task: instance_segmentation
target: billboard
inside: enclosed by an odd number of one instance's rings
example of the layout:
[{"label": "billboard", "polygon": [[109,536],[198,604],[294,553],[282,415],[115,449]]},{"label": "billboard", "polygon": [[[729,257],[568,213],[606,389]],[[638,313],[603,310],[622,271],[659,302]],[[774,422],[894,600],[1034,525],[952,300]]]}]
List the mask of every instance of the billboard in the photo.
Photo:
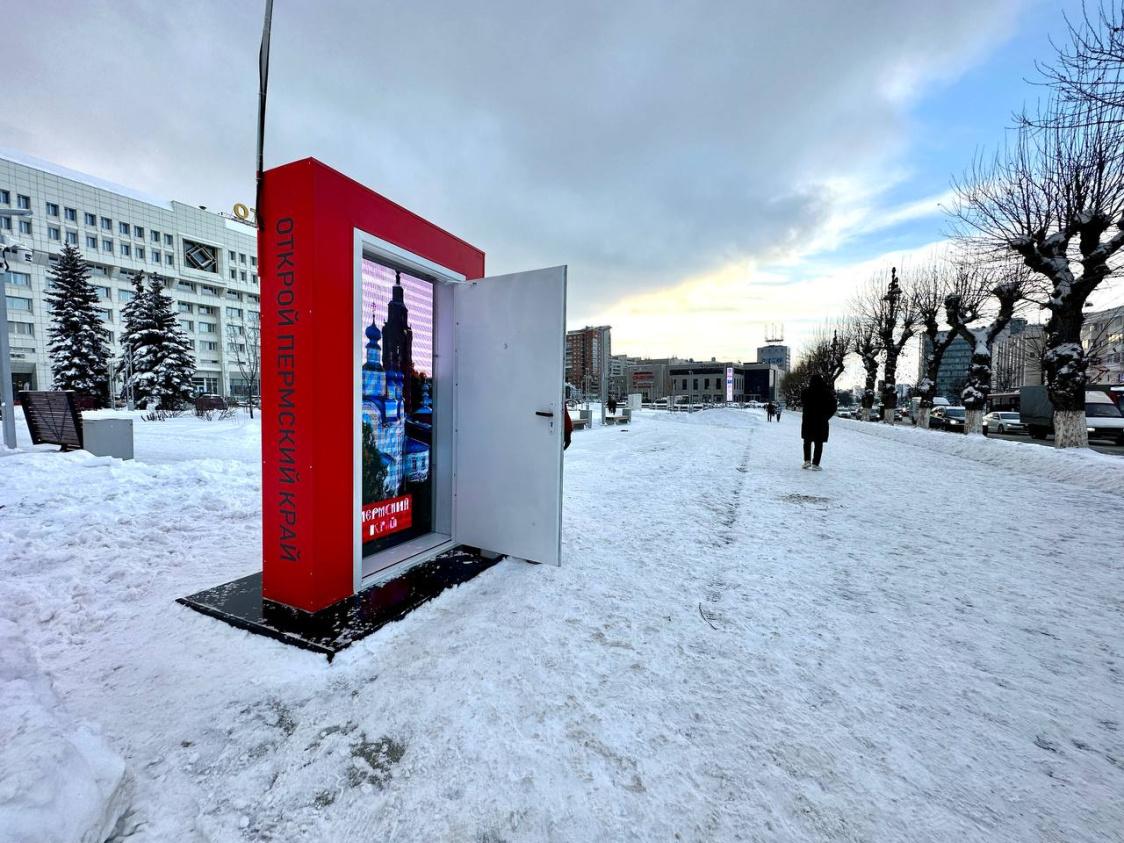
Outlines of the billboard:
[{"label": "billboard", "polygon": [[726,402],[733,402],[734,398],[734,367],[726,367],[726,374],[725,384],[726,388]]},{"label": "billboard", "polygon": [[362,349],[361,390],[361,512],[359,520],[363,557],[433,531],[433,483],[431,464],[433,437],[433,372],[434,283],[364,257],[362,265],[362,334],[356,339]]}]

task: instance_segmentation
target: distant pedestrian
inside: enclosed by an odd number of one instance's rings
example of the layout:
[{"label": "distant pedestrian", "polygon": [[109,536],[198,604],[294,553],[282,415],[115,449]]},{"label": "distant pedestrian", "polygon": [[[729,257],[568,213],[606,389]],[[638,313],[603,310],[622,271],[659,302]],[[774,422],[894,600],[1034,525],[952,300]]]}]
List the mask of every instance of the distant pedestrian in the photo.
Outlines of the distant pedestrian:
[{"label": "distant pedestrian", "polygon": [[617,402],[615,398],[609,398],[607,404],[609,414],[614,415],[616,414],[617,406]]},{"label": "distant pedestrian", "polygon": [[803,441],[803,468],[819,471],[824,443],[828,441],[829,429],[829,420],[837,408],[837,401],[833,390],[829,389],[822,375],[813,374],[808,386],[802,393],[802,411],[801,434]]},{"label": "distant pedestrian", "polygon": [[571,446],[573,427],[573,422],[567,408],[563,407],[564,421],[564,450]]},{"label": "distant pedestrian", "polygon": [[766,403],[767,421],[772,422],[774,417],[775,411],[775,405],[771,402]]},{"label": "distant pedestrian", "polygon": [[782,406],[779,404],[777,404],[775,410],[776,421],[779,423],[781,419]]}]

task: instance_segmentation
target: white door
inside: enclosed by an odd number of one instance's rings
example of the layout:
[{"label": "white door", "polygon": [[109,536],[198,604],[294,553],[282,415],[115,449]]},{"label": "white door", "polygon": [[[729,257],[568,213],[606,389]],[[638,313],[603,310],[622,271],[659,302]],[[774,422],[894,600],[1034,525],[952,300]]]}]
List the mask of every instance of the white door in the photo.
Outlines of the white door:
[{"label": "white door", "polygon": [[454,289],[454,309],[456,358],[454,538],[458,543],[541,563],[560,565],[564,387],[566,266],[458,283]]}]

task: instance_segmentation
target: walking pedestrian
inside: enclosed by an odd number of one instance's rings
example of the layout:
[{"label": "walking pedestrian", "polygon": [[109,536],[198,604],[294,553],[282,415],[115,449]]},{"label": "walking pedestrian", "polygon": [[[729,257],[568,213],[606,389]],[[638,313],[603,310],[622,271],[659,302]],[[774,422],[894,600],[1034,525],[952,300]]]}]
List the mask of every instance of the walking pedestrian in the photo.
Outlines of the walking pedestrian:
[{"label": "walking pedestrian", "polygon": [[829,428],[829,420],[837,408],[837,401],[833,390],[829,389],[822,375],[813,374],[808,386],[802,393],[802,411],[801,434],[803,441],[803,468],[817,471],[822,470],[820,466],[824,443],[828,442]]},{"label": "walking pedestrian", "polygon": [[775,409],[774,405],[771,401],[766,404],[767,420],[768,422],[772,422],[774,417]]},{"label": "walking pedestrian", "polygon": [[776,406],[775,411],[776,421],[779,423],[781,419],[782,405],[778,403]]}]

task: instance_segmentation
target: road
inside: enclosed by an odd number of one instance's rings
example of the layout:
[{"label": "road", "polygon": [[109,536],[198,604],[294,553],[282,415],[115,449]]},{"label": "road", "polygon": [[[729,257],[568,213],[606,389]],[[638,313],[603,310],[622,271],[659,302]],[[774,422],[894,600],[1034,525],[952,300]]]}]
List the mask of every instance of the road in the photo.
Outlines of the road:
[{"label": "road", "polygon": [[[1092,450],[1106,454],[1124,456],[1124,446],[1111,444],[1106,440],[1097,439],[1090,442]],[[1026,435],[1008,434],[992,434],[991,438],[1026,442],[1053,447],[1053,436],[1049,435],[1046,440],[1037,440]]]}]

